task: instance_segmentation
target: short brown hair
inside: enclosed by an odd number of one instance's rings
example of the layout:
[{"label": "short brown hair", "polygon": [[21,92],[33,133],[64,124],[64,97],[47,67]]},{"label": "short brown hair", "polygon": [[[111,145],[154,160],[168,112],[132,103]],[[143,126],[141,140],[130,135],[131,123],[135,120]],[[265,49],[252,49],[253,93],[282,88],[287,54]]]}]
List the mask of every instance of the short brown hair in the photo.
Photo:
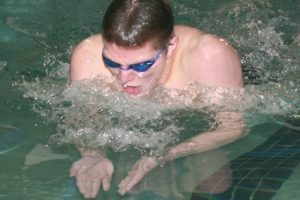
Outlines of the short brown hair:
[{"label": "short brown hair", "polygon": [[105,41],[110,42],[123,47],[141,47],[147,42],[153,40],[154,42],[154,48],[158,49],[164,47],[172,36],[174,29],[174,19],[172,10],[167,0],[113,0],[105,13],[102,24],[102,34]]}]

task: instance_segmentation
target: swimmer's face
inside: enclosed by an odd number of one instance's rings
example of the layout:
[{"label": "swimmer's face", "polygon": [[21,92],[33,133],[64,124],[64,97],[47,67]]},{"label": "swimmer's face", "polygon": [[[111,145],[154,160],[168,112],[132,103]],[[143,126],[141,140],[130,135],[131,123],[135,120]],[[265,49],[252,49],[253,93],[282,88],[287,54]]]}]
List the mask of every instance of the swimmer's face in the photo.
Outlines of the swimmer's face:
[{"label": "swimmer's face", "polygon": [[[126,48],[120,47],[114,44],[108,43],[104,43],[103,54],[103,60],[107,62],[106,66],[115,77],[119,80],[124,92],[131,95],[140,96],[148,93],[153,88],[158,85],[163,75],[166,61],[166,49],[155,50],[150,43],[148,43],[142,47],[134,48]],[[142,64],[139,66],[135,65],[137,64]]]}]

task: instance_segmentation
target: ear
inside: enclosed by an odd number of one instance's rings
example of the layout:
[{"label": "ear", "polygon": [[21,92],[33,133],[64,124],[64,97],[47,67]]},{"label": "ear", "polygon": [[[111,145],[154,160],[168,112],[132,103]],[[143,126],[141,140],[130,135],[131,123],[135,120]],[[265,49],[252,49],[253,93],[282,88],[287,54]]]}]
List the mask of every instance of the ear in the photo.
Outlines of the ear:
[{"label": "ear", "polygon": [[170,40],[168,44],[168,48],[167,46],[168,50],[167,57],[170,57],[173,53],[176,48],[179,38],[178,37],[174,35]]}]

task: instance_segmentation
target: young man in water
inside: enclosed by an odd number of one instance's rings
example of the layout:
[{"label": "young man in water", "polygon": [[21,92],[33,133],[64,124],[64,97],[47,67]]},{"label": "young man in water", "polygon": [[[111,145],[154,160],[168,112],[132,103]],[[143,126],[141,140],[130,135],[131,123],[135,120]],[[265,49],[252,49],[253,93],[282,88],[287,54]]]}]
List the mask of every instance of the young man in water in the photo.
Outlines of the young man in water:
[{"label": "young man in water", "polygon": [[[85,79],[93,79],[99,76],[104,77],[114,77],[120,85],[124,93],[136,96],[142,96],[148,93],[157,86],[161,85],[166,88],[184,89],[191,82],[196,82],[204,86],[224,88],[243,88],[243,83],[240,60],[235,49],[223,39],[203,32],[195,28],[179,25],[174,26],[172,10],[166,0],[113,0],[105,14],[102,26],[102,33],[88,38],[81,42],[75,49],[72,55],[70,77],[71,81],[77,81]],[[242,136],[244,127],[243,123],[230,129],[231,121],[226,119],[227,115],[221,114],[219,118],[219,128],[213,131],[200,134],[172,148],[162,158],[144,157],[137,161],[128,174],[119,185],[119,193],[124,194],[132,190],[135,185],[148,173],[162,162],[167,162],[180,157],[210,150],[231,142]],[[81,193],[87,198],[95,197],[101,185],[105,191],[109,190],[111,179],[114,169],[112,162],[106,157],[104,153],[92,150],[80,149],[82,158],[73,165],[70,171],[70,176],[76,176],[78,186]]]}]

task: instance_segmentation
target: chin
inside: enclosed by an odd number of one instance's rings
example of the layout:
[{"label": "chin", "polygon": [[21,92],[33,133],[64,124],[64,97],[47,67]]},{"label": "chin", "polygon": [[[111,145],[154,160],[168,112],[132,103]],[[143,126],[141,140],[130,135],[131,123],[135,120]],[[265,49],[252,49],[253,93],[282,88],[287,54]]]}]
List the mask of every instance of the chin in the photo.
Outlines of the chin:
[{"label": "chin", "polygon": [[148,94],[151,90],[150,88],[145,88],[141,87],[140,92],[137,96],[144,96]]}]

